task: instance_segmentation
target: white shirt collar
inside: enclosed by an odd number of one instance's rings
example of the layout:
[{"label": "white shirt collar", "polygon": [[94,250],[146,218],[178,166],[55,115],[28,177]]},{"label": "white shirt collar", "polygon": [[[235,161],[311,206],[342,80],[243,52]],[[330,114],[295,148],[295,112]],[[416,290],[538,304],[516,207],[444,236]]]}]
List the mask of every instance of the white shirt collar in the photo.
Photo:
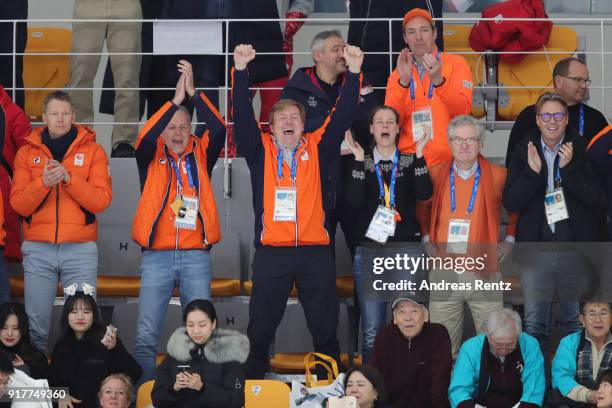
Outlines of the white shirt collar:
[{"label": "white shirt collar", "polygon": [[378,165],[378,162],[382,160],[387,161],[392,161],[396,153],[396,149],[395,148],[389,157],[385,157],[380,153],[376,147],[374,147],[373,152],[374,163]]},{"label": "white shirt collar", "polygon": [[453,162],[453,168],[457,175],[464,180],[466,180],[472,177],[476,172],[478,165],[478,160],[476,160],[473,165],[469,169],[465,170],[458,169],[456,162]]}]

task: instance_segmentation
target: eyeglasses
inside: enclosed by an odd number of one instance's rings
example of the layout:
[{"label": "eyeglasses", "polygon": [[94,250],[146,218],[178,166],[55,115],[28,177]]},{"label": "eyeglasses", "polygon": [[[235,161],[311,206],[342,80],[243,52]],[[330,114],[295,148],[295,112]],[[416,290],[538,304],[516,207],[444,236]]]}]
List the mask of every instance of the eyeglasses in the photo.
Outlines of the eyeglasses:
[{"label": "eyeglasses", "polygon": [[598,318],[602,320],[609,318],[610,314],[610,312],[604,311],[605,312],[600,312],[598,313],[594,312],[590,312],[585,315],[589,320],[595,320]]},{"label": "eyeglasses", "polygon": [[555,122],[560,122],[565,118],[566,114],[567,113],[558,112],[556,113],[548,113],[536,114],[545,122],[550,122],[553,117]]},{"label": "eyeglasses", "polygon": [[450,140],[455,146],[460,146],[464,144],[462,143],[467,143],[468,146],[472,146],[479,142],[479,138],[477,137],[469,137],[465,138],[457,137],[451,137]]},{"label": "eyeglasses", "polygon": [[581,77],[577,77],[565,76],[563,75],[561,76],[572,80],[575,82],[579,85],[586,85],[587,87],[591,85],[592,83],[593,82],[589,79],[586,79]]}]

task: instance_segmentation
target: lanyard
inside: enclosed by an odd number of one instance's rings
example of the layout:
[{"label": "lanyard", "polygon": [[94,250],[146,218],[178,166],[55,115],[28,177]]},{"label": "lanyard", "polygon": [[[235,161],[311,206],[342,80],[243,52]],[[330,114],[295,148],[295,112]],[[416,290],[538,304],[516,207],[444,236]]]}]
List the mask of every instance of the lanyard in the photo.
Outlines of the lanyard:
[{"label": "lanyard", "polygon": [[[277,172],[278,178],[280,181],[283,177],[282,167],[283,163],[283,149],[279,147],[277,158]],[[299,144],[295,148],[292,154],[291,170],[291,179],[294,180],[296,179],[297,163],[295,156],[299,146]]]},{"label": "lanyard", "polygon": [[[411,101],[415,101],[416,99],[414,81],[414,75],[411,75],[409,86]],[[433,96],[433,91],[434,87],[430,77],[430,83],[428,93],[428,99],[431,100]],[[436,59],[439,59],[439,53],[436,53]]]},{"label": "lanyard", "polygon": [[[480,166],[478,165],[475,176],[471,196],[468,207],[467,212],[468,215],[471,215],[473,211],[478,188],[479,184],[480,172]],[[451,212],[454,213],[456,212],[455,183],[455,180],[453,166],[451,166],[450,173],[450,190]]]},{"label": "lanyard", "polygon": [[[177,164],[171,156],[167,156],[171,164],[171,166],[174,170],[177,178],[177,182],[179,187],[179,190],[182,191],[183,187],[182,179],[180,173],[179,169]],[[185,161],[186,171],[188,176],[188,180],[190,188],[195,188],[195,186],[190,169],[190,163],[187,157],[185,157]]]},{"label": "lanyard", "polygon": [[554,169],[555,173],[554,184],[553,188],[557,188],[559,187],[561,183],[560,166],[559,161],[560,163],[560,156],[557,154],[554,161]]},{"label": "lanyard", "polygon": [[578,131],[581,136],[585,135],[584,134],[584,104],[582,103],[580,103],[579,120],[579,127]]},{"label": "lanyard", "polygon": [[[389,208],[395,208],[395,186],[398,167],[398,161],[399,153],[396,148],[396,153],[394,157],[392,170],[391,175],[391,179],[389,189]],[[375,167],[379,188],[379,196],[382,201],[385,201],[385,195],[384,182],[382,177],[382,173],[380,167],[380,162]]]}]

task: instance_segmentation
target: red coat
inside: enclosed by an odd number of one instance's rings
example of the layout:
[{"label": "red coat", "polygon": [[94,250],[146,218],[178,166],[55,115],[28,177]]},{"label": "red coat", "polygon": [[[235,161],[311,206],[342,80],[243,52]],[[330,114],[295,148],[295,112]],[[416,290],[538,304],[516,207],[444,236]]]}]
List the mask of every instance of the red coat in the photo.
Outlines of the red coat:
[{"label": "red coat", "polygon": [[1,153],[0,164],[0,188],[4,204],[4,229],[6,233],[4,255],[7,260],[17,262],[21,261],[21,252],[20,247],[21,239],[19,219],[17,214],[9,204],[12,174],[14,169],[13,163],[17,150],[25,144],[25,139],[30,133],[32,129],[29,121],[22,109],[12,101],[9,95],[0,84],[0,149]]},{"label": "red coat", "polygon": [[[480,21],[472,28],[469,38],[470,46],[476,51],[483,51],[487,50],[516,52],[521,51],[535,51],[547,43],[553,26],[552,21]],[[548,18],[542,0],[508,0],[497,4],[493,4],[482,11],[482,18]],[[520,62],[527,54],[502,54],[500,59],[508,62]]]}]

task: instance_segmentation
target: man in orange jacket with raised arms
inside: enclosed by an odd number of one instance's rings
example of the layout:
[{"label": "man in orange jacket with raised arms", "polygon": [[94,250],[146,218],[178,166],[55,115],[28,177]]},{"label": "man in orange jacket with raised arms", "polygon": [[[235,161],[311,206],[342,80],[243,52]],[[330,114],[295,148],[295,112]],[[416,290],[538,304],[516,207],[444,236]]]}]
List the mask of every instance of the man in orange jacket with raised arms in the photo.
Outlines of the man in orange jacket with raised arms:
[{"label": "man in orange jacket with raised arms", "polygon": [[[132,237],[143,249],[140,271],[141,275],[139,312],[134,350],[134,356],[143,369],[142,383],[154,378],[156,367],[156,353],[170,297],[174,288],[179,287],[182,307],[199,298],[209,299],[212,274],[209,249],[221,238],[219,221],[210,179],[214,166],[224,145],[226,131],[223,119],[203,92],[197,93],[194,86],[192,66],[188,61],[181,60],[178,65],[180,76],[173,100],[167,102],[148,120],[138,136],[136,143],[136,156],[141,184],[142,194],[135,216],[132,229]],[[181,105],[187,94],[195,107],[199,122],[205,122],[207,127],[197,127],[194,137],[191,132],[191,118],[187,110]]]},{"label": "man in orange jacket with raised arms", "polygon": [[408,47],[401,51],[397,61],[397,66],[388,79],[385,105],[393,107],[400,114],[400,125],[401,129],[399,145],[400,152],[413,153],[417,150],[414,143],[432,130],[432,136],[423,153],[428,166],[451,160],[452,156],[448,143],[446,133],[449,122],[454,116],[471,113],[473,84],[471,71],[466,61],[462,56],[449,54],[438,50],[434,42],[438,35],[429,12],[423,9],[415,8],[406,13],[403,20],[404,39]]},{"label": "man in orange jacket with raised arms", "polygon": [[15,169],[10,199],[10,203],[16,212],[23,217],[22,225],[24,240],[22,247],[25,288],[25,305],[28,316],[33,344],[42,350],[46,350],[53,303],[60,277],[63,286],[88,284],[96,288],[97,276],[98,252],[96,244],[97,234],[97,223],[95,214],[102,212],[110,205],[112,197],[111,179],[107,156],[103,148],[95,140],[95,131],[89,127],[75,123],[75,117],[70,98],[65,92],[55,91],[47,96],[44,101],[43,120],[46,126],[35,129],[26,139],[27,143],[20,148],[14,161]]}]

